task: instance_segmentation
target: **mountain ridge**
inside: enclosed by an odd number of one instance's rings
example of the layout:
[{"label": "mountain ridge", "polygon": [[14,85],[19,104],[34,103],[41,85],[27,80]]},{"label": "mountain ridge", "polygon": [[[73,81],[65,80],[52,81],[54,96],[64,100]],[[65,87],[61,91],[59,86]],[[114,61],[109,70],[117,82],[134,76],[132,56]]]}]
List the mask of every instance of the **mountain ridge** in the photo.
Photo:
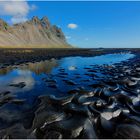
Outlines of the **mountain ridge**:
[{"label": "mountain ridge", "polygon": [[2,47],[7,48],[5,47],[14,48],[54,48],[63,48],[72,47],[67,42],[64,34],[61,29],[55,25],[51,25],[51,24],[49,20],[46,16],[40,19],[36,16],[34,16],[31,20],[25,21],[27,22],[15,24],[11,26],[7,24],[4,20],[0,19],[0,47]]}]

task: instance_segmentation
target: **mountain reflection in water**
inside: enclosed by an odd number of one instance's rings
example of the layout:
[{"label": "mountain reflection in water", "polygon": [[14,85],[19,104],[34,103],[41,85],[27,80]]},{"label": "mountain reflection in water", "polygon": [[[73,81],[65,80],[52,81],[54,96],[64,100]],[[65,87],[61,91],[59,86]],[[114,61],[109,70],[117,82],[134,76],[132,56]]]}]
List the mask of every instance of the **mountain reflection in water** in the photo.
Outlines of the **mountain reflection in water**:
[{"label": "mountain reflection in water", "polygon": [[[6,91],[5,90],[5,89],[12,92],[16,93],[22,91],[28,91],[32,89],[34,87],[35,83],[34,75],[47,74],[49,74],[52,70],[54,68],[58,66],[57,60],[55,59],[50,59],[52,60],[48,60],[34,63],[30,63],[24,64],[17,66],[11,66],[1,69],[0,70],[0,92]],[[21,82],[25,82],[26,84],[26,86],[22,89],[9,86],[12,83],[19,83]]]},{"label": "mountain reflection in water", "polygon": [[[65,95],[69,90],[81,87],[83,87],[87,89],[90,89],[89,85],[95,82],[104,78],[107,78],[107,75],[101,74],[99,66],[106,65],[114,65],[115,63],[119,63],[127,60],[134,57],[134,55],[128,52],[128,53],[109,54],[93,57],[66,57],[59,60],[55,59],[52,59],[44,61],[34,63],[30,62],[25,64],[10,66],[6,68],[0,69],[0,92],[9,91],[13,93],[18,93],[19,97],[20,96],[26,97],[27,95],[33,98],[33,96],[38,96],[44,94],[46,94]],[[10,86],[10,84],[15,84],[22,83],[23,81],[26,85],[22,88],[17,87],[13,86]],[[91,75],[90,70],[94,70]]]},{"label": "mountain reflection in water", "polygon": [[[53,59],[34,63],[29,63],[15,66],[11,66],[0,70],[1,75],[0,76],[0,138],[28,138],[45,138],[61,138],[122,138],[123,134],[125,138],[140,138],[139,134],[140,130],[138,122],[140,111],[139,112],[140,100],[139,96],[140,90],[140,71],[139,58],[137,61],[137,55],[129,53],[108,54],[94,57],[67,57],[57,60]],[[127,137],[131,129],[132,133],[132,136]]]},{"label": "mountain reflection in water", "polygon": [[[42,73],[49,74],[52,70],[53,68],[58,66],[58,62],[57,61],[59,60],[53,59],[49,60],[47,60],[39,62],[33,63],[30,62],[26,64],[23,64],[19,66],[18,65],[18,69],[23,70],[28,70],[33,72],[37,75],[38,75]],[[12,67],[14,66],[10,66],[5,68],[0,69],[0,75],[4,75],[7,74],[14,69],[17,68],[16,66]]]}]

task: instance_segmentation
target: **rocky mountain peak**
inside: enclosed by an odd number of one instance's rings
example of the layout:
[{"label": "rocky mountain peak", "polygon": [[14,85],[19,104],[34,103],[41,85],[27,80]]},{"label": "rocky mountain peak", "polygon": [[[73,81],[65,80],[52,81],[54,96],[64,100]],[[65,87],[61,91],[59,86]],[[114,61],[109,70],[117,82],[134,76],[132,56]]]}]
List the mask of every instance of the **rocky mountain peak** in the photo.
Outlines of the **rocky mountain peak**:
[{"label": "rocky mountain peak", "polygon": [[40,20],[37,16],[33,16],[32,21],[34,24],[40,24]]},{"label": "rocky mountain peak", "polygon": [[32,19],[23,23],[13,24],[15,25],[10,26],[4,21],[1,18],[0,21],[0,46],[14,46],[14,47],[18,46],[23,47],[21,46],[30,47],[69,47],[69,45],[66,40],[64,35],[61,29],[55,25],[52,26],[50,23],[48,18],[46,17],[42,17],[44,18],[40,19],[36,16],[35,15]]},{"label": "rocky mountain peak", "polygon": [[54,24],[51,28],[52,32],[59,38],[60,38],[65,41],[66,40],[64,35],[61,29],[62,28],[60,28],[55,25]]},{"label": "rocky mountain peak", "polygon": [[49,20],[46,16],[42,18],[41,21],[42,26],[46,28],[50,28],[50,24]]},{"label": "rocky mountain peak", "polygon": [[50,24],[49,19],[45,16],[41,19],[40,19],[36,16],[34,16],[31,21],[30,23],[32,23],[36,25],[42,26],[44,28],[49,29],[51,25]]}]

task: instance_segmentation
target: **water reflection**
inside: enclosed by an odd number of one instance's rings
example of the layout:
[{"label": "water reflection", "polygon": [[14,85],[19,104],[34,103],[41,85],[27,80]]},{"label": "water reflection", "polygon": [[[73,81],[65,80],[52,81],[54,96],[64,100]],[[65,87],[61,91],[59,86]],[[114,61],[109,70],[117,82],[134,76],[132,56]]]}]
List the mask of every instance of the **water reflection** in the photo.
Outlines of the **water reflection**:
[{"label": "water reflection", "polygon": [[67,67],[65,68],[69,69],[69,67],[74,66],[72,67],[77,67],[82,68],[86,66],[95,65],[101,65],[105,64],[109,65],[113,65],[113,64],[121,62],[134,57],[135,55],[130,53],[130,52],[126,53],[117,53],[104,55],[92,57],[68,57],[60,60],[59,62],[62,67]]},{"label": "water reflection", "polygon": [[37,75],[42,74],[42,73],[47,74],[51,73],[52,69],[58,66],[58,62],[57,61],[59,60],[53,59],[49,60],[33,63],[28,63],[28,65],[24,65],[19,68],[23,70],[27,70],[27,69],[33,72]]},{"label": "water reflection", "polygon": [[49,60],[33,63],[29,63],[31,62],[21,65],[17,66],[19,67],[16,66],[12,67],[14,66],[10,66],[5,68],[0,69],[0,75],[5,75],[7,74],[14,69],[17,68],[24,71],[24,70],[28,70],[35,73],[37,75],[44,73],[45,74],[49,74],[52,70],[53,68],[58,66],[58,62],[57,61],[59,60],[53,59]]},{"label": "water reflection", "polygon": [[9,66],[5,68],[1,68],[0,71],[0,75],[5,75],[10,72],[13,68],[12,66]]},{"label": "water reflection", "polygon": [[[25,92],[29,91],[34,88],[34,86],[36,82],[38,83],[37,79],[33,76],[35,75],[44,74],[49,74],[52,70],[54,68],[58,66],[57,60],[55,59],[50,59],[52,60],[48,60],[34,63],[29,63],[18,66],[10,66],[6,68],[0,69],[0,87],[0,92],[2,92],[6,90],[15,93],[22,91]],[[25,82],[26,86],[22,89],[10,86],[8,85],[13,84],[17,84],[21,82]]]},{"label": "water reflection", "polygon": [[0,92],[2,92],[6,90],[6,91],[10,91],[14,93],[19,92],[22,90],[22,89],[10,86],[11,83],[17,84],[21,82],[25,82],[26,84],[26,85],[23,91],[27,91],[31,90],[34,86],[35,82],[35,80],[32,76],[32,73],[31,72],[26,70],[27,71],[20,70],[16,71],[18,70],[14,70],[12,71],[8,74],[5,76],[1,76],[0,79],[0,84],[1,82],[0,87]]},{"label": "water reflection", "polygon": [[[88,71],[84,68],[88,67],[92,70],[93,69],[95,69],[95,65],[101,65],[105,64],[110,65],[121,62],[134,57],[134,55],[130,53],[125,53],[121,54],[109,54],[100,56],[92,57],[69,57],[63,58],[59,60],[53,59],[34,63],[30,63],[24,64],[17,66],[10,66],[6,68],[0,69],[0,92],[6,91],[10,91],[14,93],[18,93],[20,92],[25,93],[25,96],[30,95],[30,97],[41,94],[52,94],[65,93],[69,90],[73,88],[84,86],[86,88],[88,88],[88,85],[95,81],[95,77],[99,79],[104,78],[106,75],[101,74],[100,71],[92,72],[92,78],[90,71]],[[25,82],[26,86],[23,88],[21,88],[9,86],[11,84],[17,84],[21,82]],[[73,85],[68,85],[71,83]],[[94,75],[94,79],[93,81],[93,77]],[[44,79],[45,77],[45,80],[41,80]],[[71,81],[66,81],[69,80]],[[87,82],[82,82],[85,81]]]}]

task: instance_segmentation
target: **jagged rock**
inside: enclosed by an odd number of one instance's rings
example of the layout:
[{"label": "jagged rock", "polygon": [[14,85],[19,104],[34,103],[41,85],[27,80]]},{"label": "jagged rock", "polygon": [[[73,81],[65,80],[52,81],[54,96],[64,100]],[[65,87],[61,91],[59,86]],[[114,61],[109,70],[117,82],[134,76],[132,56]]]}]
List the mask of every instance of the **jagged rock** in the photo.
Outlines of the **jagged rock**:
[{"label": "jagged rock", "polygon": [[4,47],[8,46],[9,47],[30,47],[28,48],[35,47],[44,47],[42,48],[52,47],[56,48],[57,47],[70,47],[70,46],[66,41],[65,37],[61,29],[59,28],[55,25],[51,25],[47,17],[42,17],[44,18],[40,19],[36,16],[35,15],[32,19],[23,23],[19,23],[12,26],[9,26],[6,22],[1,19],[0,20],[0,46]]},{"label": "jagged rock", "polygon": [[33,23],[36,25],[41,23],[38,17],[37,16],[33,16],[32,20],[32,24]]},{"label": "jagged rock", "polygon": [[42,26],[46,28],[47,29],[51,27],[49,26],[51,26],[49,21],[47,17],[46,16],[42,18],[41,21]]},{"label": "jagged rock", "polygon": [[6,31],[7,30],[9,26],[6,22],[1,19],[0,20],[0,31]]},{"label": "jagged rock", "polygon": [[62,28],[59,28],[55,25],[54,24],[51,28],[51,30],[56,36],[64,41],[65,41],[65,37],[61,29]]}]

